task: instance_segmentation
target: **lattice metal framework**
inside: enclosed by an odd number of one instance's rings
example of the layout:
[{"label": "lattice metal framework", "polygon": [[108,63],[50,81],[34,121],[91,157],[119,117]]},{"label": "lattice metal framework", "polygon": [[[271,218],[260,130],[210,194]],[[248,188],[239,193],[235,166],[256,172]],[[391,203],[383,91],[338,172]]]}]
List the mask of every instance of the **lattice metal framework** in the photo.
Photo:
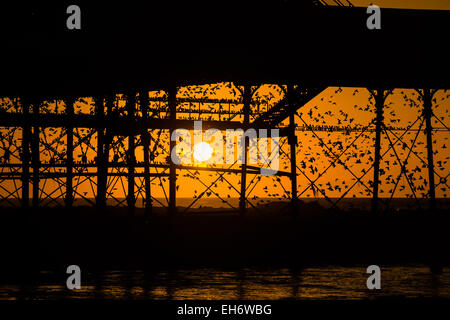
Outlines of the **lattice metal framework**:
[{"label": "lattice metal framework", "polygon": [[[423,206],[422,198],[428,198],[431,210],[436,209],[436,188],[442,198],[448,190],[448,155],[445,151],[449,133],[447,100],[449,96],[445,90],[419,89],[408,95],[395,89],[351,89],[355,98],[363,92],[368,98],[367,104],[354,107],[360,112],[368,114],[366,123],[359,123],[333,101],[343,92],[343,88],[305,88],[297,84],[267,84],[263,85],[220,83],[201,86],[173,87],[157,92],[143,90],[92,97],[12,97],[2,99],[1,118],[1,163],[0,204],[11,206],[54,206],[93,205],[101,209],[107,206],[128,206],[131,215],[139,201],[150,215],[155,207],[165,207],[173,214],[177,208],[177,193],[187,185],[196,185],[191,202],[181,205],[184,212],[196,206],[205,198],[215,197],[228,209],[242,213],[249,207],[258,210],[266,198],[288,200],[296,208],[299,198],[309,197],[324,198],[332,207],[339,206],[346,197],[372,197],[372,210],[389,209],[395,196],[415,199],[419,208]],[[220,130],[243,128],[280,128],[280,170],[275,176],[260,176],[260,166],[230,164],[205,166],[172,164],[169,155],[175,143],[169,140],[170,134],[176,128],[192,129],[194,120],[202,120],[205,128],[216,128]],[[395,112],[399,106],[389,99],[395,93],[403,97],[404,107],[417,110],[417,118],[405,127],[398,126]],[[317,110],[317,104],[333,107],[321,115]],[[424,178],[421,172],[428,172]]]}]

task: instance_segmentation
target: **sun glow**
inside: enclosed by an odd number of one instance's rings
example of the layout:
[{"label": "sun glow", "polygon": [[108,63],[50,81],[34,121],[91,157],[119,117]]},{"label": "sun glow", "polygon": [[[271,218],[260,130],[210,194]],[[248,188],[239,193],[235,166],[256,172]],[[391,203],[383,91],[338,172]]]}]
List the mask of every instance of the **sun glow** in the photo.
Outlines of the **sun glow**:
[{"label": "sun glow", "polygon": [[197,144],[194,146],[194,158],[199,161],[206,161],[211,158],[213,151],[212,147],[207,143],[206,142],[202,142]]}]

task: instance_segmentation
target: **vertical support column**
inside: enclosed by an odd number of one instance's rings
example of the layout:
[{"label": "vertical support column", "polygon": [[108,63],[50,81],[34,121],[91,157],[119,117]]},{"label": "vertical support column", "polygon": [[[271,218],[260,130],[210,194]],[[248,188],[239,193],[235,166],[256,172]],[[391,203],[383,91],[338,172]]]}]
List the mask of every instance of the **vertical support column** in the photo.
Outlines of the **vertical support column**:
[{"label": "vertical support column", "polygon": [[377,89],[375,96],[376,118],[376,135],[375,139],[374,172],[373,197],[372,198],[372,212],[378,212],[378,201],[379,179],[379,171],[381,156],[380,152],[381,150],[381,132],[383,124],[383,112],[384,102],[385,98],[383,89]]},{"label": "vertical support column", "polygon": [[[248,148],[248,139],[244,135],[244,144],[242,152],[243,152],[242,158],[243,162],[241,165],[241,186],[239,206],[240,212],[241,215],[245,214],[246,208],[246,174],[247,170]],[[249,123],[249,118],[251,98],[252,98],[251,87],[250,85],[245,85],[243,93],[243,112],[244,116],[243,123],[243,129],[247,130]]]},{"label": "vertical support column", "polygon": [[69,124],[66,129],[66,134],[67,144],[66,149],[67,153],[66,158],[66,192],[65,203],[67,207],[72,207],[73,203],[73,124],[74,106],[73,108],[74,98],[69,98],[65,100],[66,106],[66,113],[69,121],[68,122]]},{"label": "vertical support column", "polygon": [[135,207],[135,197],[134,193],[135,187],[135,164],[136,160],[135,155],[135,139],[134,122],[133,124],[136,102],[136,92],[132,91],[127,94],[127,106],[128,118],[130,121],[130,125],[128,139],[128,189],[127,198],[129,213],[131,216],[134,215]]},{"label": "vertical support column", "polygon": [[[147,217],[151,215],[152,213],[151,184],[150,179],[150,159],[149,155],[150,149],[150,136],[147,128],[144,128],[142,132],[141,138],[143,143],[144,161],[144,173],[145,195],[145,216]],[[149,98],[147,90],[141,90],[139,93],[141,111],[142,113],[142,118],[146,120],[148,116]]]},{"label": "vertical support column", "polygon": [[[33,132],[31,142],[32,161],[33,173],[33,180],[32,189],[33,197],[32,204],[34,208],[38,207],[39,203],[39,180],[40,164],[39,141],[39,130],[38,119],[36,119],[36,122],[33,127]],[[40,100],[34,97],[32,101],[33,107],[33,116],[37,118],[39,112]]]},{"label": "vertical support column", "polygon": [[22,184],[22,207],[27,208],[29,207],[29,201],[30,197],[29,192],[30,170],[30,150],[31,130],[29,118],[29,102],[24,96],[21,100],[22,107],[25,121],[22,130]]},{"label": "vertical support column", "polygon": [[[176,165],[173,163],[169,153],[170,173],[169,171],[169,214],[174,215],[176,212]],[[177,86],[170,86],[168,89],[168,103],[170,115],[170,119],[175,123],[176,117],[176,112],[177,100],[176,102]],[[173,129],[169,129],[169,134],[170,144],[169,152],[170,154],[175,147],[176,141],[172,141],[171,139]]]},{"label": "vertical support column", "polygon": [[432,100],[434,92],[432,93],[430,89],[423,89],[423,101],[424,105],[423,114],[425,118],[426,126],[427,152],[428,170],[429,182],[429,189],[430,201],[429,205],[432,212],[436,209],[435,191],[434,168],[433,150],[432,131],[432,125],[431,121],[432,113]]},{"label": "vertical support column", "polygon": [[[103,125],[105,118],[103,100],[103,96],[98,96],[94,98],[97,120],[100,125],[97,128],[97,155],[96,159],[97,169],[97,188],[96,203],[98,211],[104,213],[104,209],[106,208],[106,193],[107,177],[108,167],[107,160],[108,158],[105,149],[105,129]],[[107,99],[107,104],[109,103],[112,109],[112,100],[110,96]]]},{"label": "vertical support column", "polygon": [[294,103],[292,95],[293,90],[293,86],[289,84],[287,88],[287,95],[289,106],[290,111],[289,116],[289,129],[288,140],[290,147],[290,160],[291,172],[290,176],[291,182],[291,203],[294,215],[299,213],[297,211],[298,207],[297,179],[296,166],[296,150],[297,138],[295,132],[295,110]]}]

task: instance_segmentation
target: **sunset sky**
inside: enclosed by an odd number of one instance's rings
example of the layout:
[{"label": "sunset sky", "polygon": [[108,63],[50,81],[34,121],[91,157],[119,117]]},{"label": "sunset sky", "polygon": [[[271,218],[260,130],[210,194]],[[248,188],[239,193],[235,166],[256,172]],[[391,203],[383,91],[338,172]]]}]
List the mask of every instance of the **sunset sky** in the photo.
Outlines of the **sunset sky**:
[{"label": "sunset sky", "polygon": [[[340,197],[343,193],[347,197],[371,197],[369,190],[373,179],[374,132],[370,130],[361,136],[361,129],[353,132],[323,132],[297,131],[298,142],[297,155],[299,197]],[[414,184],[416,196],[422,197],[428,192],[426,161],[426,141],[422,121],[416,121],[421,112],[421,102],[414,90],[396,89],[385,103],[385,124],[397,129],[382,135],[382,152],[380,197],[390,197],[393,191],[395,197],[413,197],[409,183]],[[300,127],[307,125],[331,125],[341,127],[349,126],[359,128],[367,126],[374,118],[374,105],[369,92],[362,88],[345,88],[329,87],[299,110],[295,123]],[[436,116],[431,123],[440,131],[434,131],[433,142],[436,169],[437,197],[448,197],[447,183],[449,154],[448,150],[450,133],[444,130],[444,123],[448,128],[450,117],[449,92],[440,91],[436,94],[433,107]],[[218,195],[226,200],[239,197],[239,175],[225,174],[221,179],[218,174],[204,171],[196,172],[179,171],[177,196],[181,198],[194,198],[203,192],[207,186],[216,181],[206,198]],[[290,181],[288,177],[258,176],[249,175],[248,197],[256,204],[261,198],[288,199],[290,190]],[[178,98],[207,98],[240,100],[242,95],[233,84],[221,83],[212,85],[179,88]],[[61,129],[48,128],[41,131],[41,161],[45,163],[50,161],[63,162],[58,156],[65,152],[65,136]],[[96,146],[97,134],[87,129],[75,129],[75,145],[81,137],[87,137],[89,142],[76,147],[74,151],[74,160],[80,162],[95,163],[95,151],[89,145]],[[0,157],[5,158],[5,149],[12,154],[6,162],[20,164],[18,148],[10,147],[10,140],[20,147],[22,133],[20,128],[1,128],[2,139],[0,149]],[[421,9],[441,9],[450,10],[450,1],[386,1],[373,2],[381,7]],[[254,95],[253,100],[268,102],[259,106],[263,109],[273,105],[283,97],[282,89],[274,85],[263,85]],[[242,104],[231,105],[221,104],[205,104],[201,106],[203,119],[227,121],[227,116],[209,115],[208,110],[230,109],[235,111],[242,109]],[[169,149],[169,137],[166,131],[160,135],[154,131],[151,149],[156,141],[163,147],[157,149],[154,161],[164,163]],[[76,197],[95,198],[95,181],[76,178]],[[112,142],[119,146],[110,152],[110,161],[124,161],[129,138],[116,139]],[[168,191],[168,178],[154,178],[152,182],[152,195],[159,199],[165,197]],[[110,192],[118,199],[124,198],[127,181],[110,178]],[[75,106],[75,113],[92,113],[94,109],[93,100],[88,97],[77,100]],[[65,108],[64,101],[48,101],[41,106],[41,112],[63,113]],[[41,181],[44,194],[58,195],[61,191],[59,184],[54,181]],[[289,171],[289,146],[283,143],[280,161],[280,171]],[[16,100],[0,99],[0,106],[9,112],[20,112],[20,104]],[[21,183],[17,181],[1,181],[2,195],[11,192]],[[408,169],[409,180],[403,175],[399,177],[401,164],[409,155],[409,159],[405,164]],[[186,119],[190,115],[181,109],[190,107],[188,103],[179,105],[178,118]],[[143,162],[142,145],[136,148],[137,161]],[[166,102],[152,102],[151,108],[166,108]],[[344,164],[333,164],[333,158],[345,151],[341,158]],[[372,2],[352,0],[355,6],[367,6]],[[395,150],[388,150],[390,143],[401,138]],[[150,97],[165,97],[165,92],[150,92]],[[138,190],[142,183],[137,179],[137,197],[143,197],[143,190]],[[413,129],[402,137],[403,129],[411,125]],[[123,110],[126,101],[119,101],[117,107]],[[363,176],[362,181],[353,188],[357,178]],[[253,104],[252,115],[256,115],[257,105]],[[310,187],[310,181],[316,181],[314,188]],[[415,141],[413,152],[408,148]],[[233,120],[243,120],[238,114]],[[97,171],[94,166],[89,172]],[[350,146],[357,137],[356,143]],[[19,191],[15,196],[21,196]],[[144,171],[139,167],[138,172]]]}]

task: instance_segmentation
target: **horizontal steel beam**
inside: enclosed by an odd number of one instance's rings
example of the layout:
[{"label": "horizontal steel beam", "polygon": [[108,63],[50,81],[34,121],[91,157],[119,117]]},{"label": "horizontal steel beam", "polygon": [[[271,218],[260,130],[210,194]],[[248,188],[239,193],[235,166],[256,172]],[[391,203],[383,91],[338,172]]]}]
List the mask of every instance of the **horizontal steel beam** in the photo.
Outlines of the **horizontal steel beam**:
[{"label": "horizontal steel beam", "polygon": [[[35,115],[31,114],[26,116],[19,113],[0,113],[0,126],[7,127],[15,127],[22,126],[26,122],[32,126],[49,127],[69,127],[67,126],[82,128],[111,128],[118,132],[123,132],[127,134],[131,131],[138,133],[143,129],[194,129],[194,120],[179,119],[175,120],[154,118],[148,119],[139,118],[134,120],[123,117],[107,117],[101,118],[96,116],[84,114],[67,115],[63,114],[43,114]],[[237,121],[226,121],[202,120],[202,125],[203,129],[214,128],[221,130],[243,128],[242,123]]]}]

